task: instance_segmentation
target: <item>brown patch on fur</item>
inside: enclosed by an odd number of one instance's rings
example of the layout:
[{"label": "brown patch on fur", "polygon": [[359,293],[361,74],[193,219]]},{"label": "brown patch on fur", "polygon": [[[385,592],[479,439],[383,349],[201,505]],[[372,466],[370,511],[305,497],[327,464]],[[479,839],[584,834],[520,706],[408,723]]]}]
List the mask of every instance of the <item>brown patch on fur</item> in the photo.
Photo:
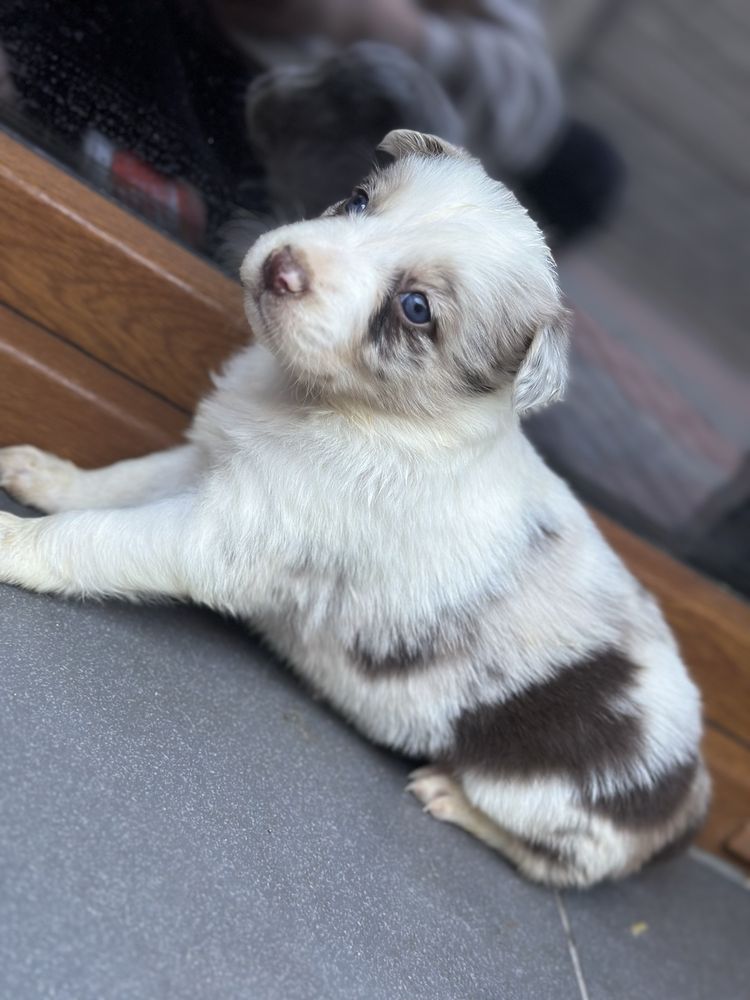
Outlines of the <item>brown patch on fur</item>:
[{"label": "brown patch on fur", "polygon": [[529,531],[529,541],[532,548],[542,553],[546,553],[550,545],[560,541],[562,537],[561,533],[544,522],[538,522],[531,527]]},{"label": "brown patch on fur", "polygon": [[392,295],[390,289],[381,302],[371,315],[368,324],[368,340],[378,348],[393,349],[401,340],[404,332],[401,324],[397,322],[394,313]]},{"label": "brown patch on fur", "polygon": [[403,129],[396,129],[387,134],[377,148],[383,152],[389,153],[397,159],[406,155],[415,154],[429,157],[440,156],[466,156],[462,150],[450,143],[434,135]]},{"label": "brown patch on fur", "polygon": [[635,787],[606,798],[599,797],[590,804],[594,811],[609,818],[617,825],[636,829],[655,825],[667,821],[685,800],[690,792],[695,778],[697,767],[697,757],[689,761],[673,767],[649,787]]},{"label": "brown patch on fur", "polygon": [[454,745],[448,756],[448,766],[459,769],[476,768],[492,773],[526,777],[542,774],[569,774],[585,787],[588,779],[605,770],[625,770],[641,748],[641,726],[637,716],[616,706],[632,685],[638,667],[620,652],[611,649],[602,651],[577,664],[563,668],[551,679],[534,685],[503,702],[483,705],[462,713],[454,723]]},{"label": "brown patch on fur", "polygon": [[406,347],[410,361],[415,362],[426,353],[428,340],[435,341],[436,331],[434,323],[418,327],[408,322],[399,312],[398,296],[401,292],[404,281],[404,274],[399,274],[394,279],[380,303],[370,316],[367,335],[368,341],[386,354],[394,355],[400,346]]},{"label": "brown patch on fur", "polygon": [[483,364],[470,366],[463,363],[457,364],[461,388],[473,395],[484,395],[497,391],[501,386],[509,384],[517,375],[530,344],[532,337],[528,335],[521,339],[519,348],[514,350],[506,344],[501,352],[499,348],[489,352]]},{"label": "brown patch on fur", "polygon": [[364,674],[373,677],[389,676],[408,673],[425,668],[431,664],[434,654],[434,642],[429,636],[417,643],[409,644],[402,637],[398,638],[390,649],[385,654],[375,654],[363,647],[358,636],[350,652],[353,662]]},{"label": "brown patch on fur", "polygon": [[572,859],[570,854],[549,844],[529,838],[525,838],[523,842],[528,849],[541,858],[558,865],[567,865],[571,864]]},{"label": "brown patch on fur", "polygon": [[[502,589],[493,579],[489,579],[484,589],[475,594],[466,597],[463,603],[455,605],[447,604],[439,608],[431,618],[415,623],[408,636],[397,632],[391,635],[385,650],[369,648],[361,635],[357,635],[348,652],[355,666],[371,677],[428,668],[439,662],[448,670],[455,669],[456,660],[471,657],[481,630],[481,622],[487,617],[490,606],[503,599]],[[496,677],[502,674],[502,665],[487,662],[483,664],[485,677]]]},{"label": "brown patch on fur", "polygon": [[392,165],[396,161],[396,157],[391,153],[381,147],[377,147],[373,156],[373,160],[374,168],[378,170],[383,170]]},{"label": "brown patch on fur", "polygon": [[460,375],[463,385],[471,395],[485,395],[494,392],[498,387],[486,377],[485,373],[462,366],[459,366]]},{"label": "brown patch on fur", "polygon": [[561,537],[559,532],[544,524],[539,524],[538,528],[541,535],[546,539],[552,541],[556,541]]},{"label": "brown patch on fur", "polygon": [[[365,675],[375,678],[423,670],[433,666],[439,661],[445,663],[446,669],[453,669],[456,658],[469,656],[477,630],[477,618],[486,606],[483,599],[478,607],[471,605],[464,608],[446,607],[438,612],[433,623],[425,622],[408,638],[397,634],[392,637],[386,651],[368,649],[361,636],[357,636],[349,654],[355,666]],[[488,667],[488,675],[493,669]]]}]

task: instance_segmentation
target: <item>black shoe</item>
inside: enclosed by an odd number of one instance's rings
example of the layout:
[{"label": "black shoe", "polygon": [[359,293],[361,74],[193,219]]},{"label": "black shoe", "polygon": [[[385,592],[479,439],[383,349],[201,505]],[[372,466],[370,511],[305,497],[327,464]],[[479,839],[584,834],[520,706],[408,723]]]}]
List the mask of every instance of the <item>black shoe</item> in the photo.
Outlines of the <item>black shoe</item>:
[{"label": "black shoe", "polygon": [[571,121],[561,134],[543,166],[533,173],[519,179],[515,186],[516,194],[557,247],[569,244],[601,225],[609,218],[619,199],[625,181],[625,166],[619,154],[606,138],[593,128],[577,121]]}]

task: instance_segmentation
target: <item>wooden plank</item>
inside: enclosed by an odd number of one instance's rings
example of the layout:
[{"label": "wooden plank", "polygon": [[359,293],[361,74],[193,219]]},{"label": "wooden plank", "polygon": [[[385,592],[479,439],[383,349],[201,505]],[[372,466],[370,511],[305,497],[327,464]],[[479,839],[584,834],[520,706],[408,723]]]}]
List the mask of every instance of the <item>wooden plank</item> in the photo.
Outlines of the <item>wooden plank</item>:
[{"label": "wooden plank", "polygon": [[239,285],[21,144],[0,133],[0,300],[122,373],[183,408],[190,409],[209,385],[209,373],[249,334],[242,312]]},{"label": "wooden plank", "polygon": [[178,440],[188,421],[187,414],[88,357],[80,351],[0,305],[0,446],[28,442],[86,466],[97,466],[167,447]]},{"label": "wooden plank", "polygon": [[670,624],[674,630],[692,674],[702,691],[706,718],[740,740],[750,741],[750,606],[743,601],[601,515],[593,512],[597,523],[614,548],[644,585],[656,595]]},{"label": "wooden plank", "polygon": [[744,863],[739,855],[731,849],[730,842],[750,819],[750,749],[714,727],[708,726],[704,742],[704,749],[714,783],[712,803],[707,820],[697,839],[698,845],[731,861],[750,873],[750,863]]},{"label": "wooden plank", "polygon": [[750,817],[725,841],[724,848],[737,861],[750,868]]}]

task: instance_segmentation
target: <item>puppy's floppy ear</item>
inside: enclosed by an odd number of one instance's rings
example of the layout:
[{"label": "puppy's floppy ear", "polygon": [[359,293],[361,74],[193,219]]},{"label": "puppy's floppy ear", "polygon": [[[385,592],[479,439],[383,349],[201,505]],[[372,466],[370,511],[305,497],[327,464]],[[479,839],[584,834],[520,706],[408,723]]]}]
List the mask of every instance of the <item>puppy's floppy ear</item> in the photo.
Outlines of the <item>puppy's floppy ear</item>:
[{"label": "puppy's floppy ear", "polygon": [[569,338],[570,313],[562,308],[559,314],[546,323],[542,324],[534,335],[514,381],[513,394],[515,408],[520,414],[546,406],[562,397],[567,379],[567,358]]},{"label": "puppy's floppy ear", "polygon": [[396,160],[410,154],[430,157],[439,156],[454,156],[467,157],[464,150],[434,135],[403,129],[397,129],[388,132],[377,148],[377,152],[386,154]]}]

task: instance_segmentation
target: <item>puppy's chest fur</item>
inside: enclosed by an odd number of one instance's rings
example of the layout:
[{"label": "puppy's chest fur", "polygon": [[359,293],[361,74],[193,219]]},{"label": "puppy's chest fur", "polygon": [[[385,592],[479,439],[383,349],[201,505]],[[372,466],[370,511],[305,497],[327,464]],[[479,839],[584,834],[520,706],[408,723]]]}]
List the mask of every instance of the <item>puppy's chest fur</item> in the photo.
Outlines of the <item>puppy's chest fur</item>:
[{"label": "puppy's chest fur", "polygon": [[[253,448],[251,498],[259,539],[238,562],[227,593],[229,609],[248,618],[284,658],[375,740],[421,753],[445,741],[450,713],[465,702],[476,679],[481,624],[491,617],[509,624],[501,608],[507,597],[517,541],[511,532],[499,530],[475,511],[462,511],[457,497],[441,496],[440,475],[422,477],[418,485],[395,481],[381,469],[352,469],[356,458],[345,451],[334,463],[313,446],[283,455],[265,439]],[[246,604],[245,575],[253,573],[255,601]],[[438,674],[454,688],[441,696],[432,689]],[[231,548],[237,543],[236,536],[226,540]]]}]

